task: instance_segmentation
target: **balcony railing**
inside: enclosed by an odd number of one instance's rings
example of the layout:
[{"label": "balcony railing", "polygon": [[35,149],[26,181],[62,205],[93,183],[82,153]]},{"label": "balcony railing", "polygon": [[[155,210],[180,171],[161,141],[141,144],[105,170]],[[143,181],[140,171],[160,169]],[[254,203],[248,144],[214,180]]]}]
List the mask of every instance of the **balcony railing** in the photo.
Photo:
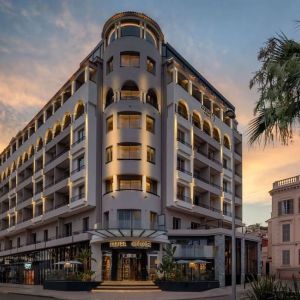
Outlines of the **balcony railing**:
[{"label": "balcony railing", "polygon": [[178,138],[177,137],[177,141],[185,145],[190,148],[192,148],[192,145],[185,141],[185,140]]},{"label": "balcony railing", "polygon": [[216,208],[211,205],[209,205],[199,202],[196,203],[195,199],[194,202],[195,205],[209,210],[220,213],[221,211],[220,209]]},{"label": "balcony railing", "polygon": [[74,142],[71,146],[73,147],[78,144],[85,140],[85,136],[81,136],[83,137],[78,138],[78,140]]},{"label": "balcony railing", "polygon": [[177,166],[177,170],[188,175],[192,176],[192,172],[189,171],[181,167]]},{"label": "balcony railing", "polygon": [[85,193],[80,193],[82,194],[77,194],[79,195],[74,196],[71,198],[71,202],[74,202],[83,198],[85,198]]},{"label": "balcony railing", "polygon": [[203,178],[198,172],[194,170],[193,177],[205,183],[210,184],[209,180]]},{"label": "balcony railing", "polygon": [[46,189],[50,187],[53,186],[58,183],[67,178],[70,176],[68,171],[67,173],[66,171],[66,173],[62,175],[62,176],[56,179],[51,183],[48,184],[43,188]]},{"label": "balcony railing", "polygon": [[82,165],[77,168],[78,169],[72,170],[71,174],[74,174],[84,169],[85,169],[85,165]]},{"label": "balcony railing", "polygon": [[46,161],[45,166],[49,164],[55,160],[59,157],[63,155],[64,154],[70,150],[67,148],[65,149],[53,157],[47,162]]},{"label": "balcony railing", "polygon": [[181,200],[188,203],[192,203],[192,199],[188,196],[183,195],[179,194],[177,194],[177,199]]}]

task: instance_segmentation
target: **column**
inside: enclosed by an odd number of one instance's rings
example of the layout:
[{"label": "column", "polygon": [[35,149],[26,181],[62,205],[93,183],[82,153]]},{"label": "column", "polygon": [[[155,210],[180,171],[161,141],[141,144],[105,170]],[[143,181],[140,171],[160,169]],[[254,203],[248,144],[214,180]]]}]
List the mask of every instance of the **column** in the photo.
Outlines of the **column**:
[{"label": "column", "polygon": [[242,238],[241,241],[241,284],[244,284],[245,280],[245,266],[246,262],[245,261],[246,257],[245,256],[245,238]]},{"label": "column", "polygon": [[89,77],[90,71],[89,66],[86,66],[85,68],[84,79],[85,83],[89,81]]},{"label": "column", "polygon": [[91,248],[92,258],[96,259],[91,261],[91,271],[95,272],[94,275],[95,282],[96,281],[101,281],[102,279],[102,257],[101,244],[93,241],[93,235],[91,243]]},{"label": "column", "polygon": [[73,95],[75,93],[76,89],[76,82],[74,79],[71,83],[71,95]]},{"label": "column", "polygon": [[225,236],[223,235],[216,235],[215,238],[215,245],[216,249],[215,254],[215,280],[218,280],[220,284],[220,287],[224,287],[225,285]]},{"label": "column", "polygon": [[261,277],[262,271],[262,265],[261,260],[262,262],[261,251],[262,247],[261,246],[261,242],[260,240],[257,244],[257,264],[258,264],[257,268],[258,272],[257,271],[258,278]]}]

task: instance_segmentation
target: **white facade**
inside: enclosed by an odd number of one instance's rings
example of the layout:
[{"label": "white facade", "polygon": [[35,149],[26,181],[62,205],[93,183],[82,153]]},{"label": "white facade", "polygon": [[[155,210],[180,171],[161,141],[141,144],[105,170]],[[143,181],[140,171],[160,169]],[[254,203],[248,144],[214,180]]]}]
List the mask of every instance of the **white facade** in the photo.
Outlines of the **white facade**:
[{"label": "white facade", "polygon": [[[111,271],[113,263],[122,265],[121,257],[134,257],[136,249],[141,260],[148,263],[137,267],[150,273],[154,263],[158,265],[162,255],[162,245],[186,239],[194,241],[189,247],[199,249],[190,258],[212,259],[224,256],[224,252],[215,255],[220,238],[230,235],[232,209],[235,209],[236,224],[242,227],[242,138],[236,127],[238,122],[227,117],[227,112],[234,112],[234,107],[168,44],[164,40],[164,36],[156,22],[141,13],[128,12],[118,14],[109,19],[104,26],[101,41],[87,58],[80,64],[80,68],[29,124],[11,142],[1,155],[0,178],[1,205],[0,257],[84,241],[91,240],[91,248],[96,261],[91,264],[99,280],[106,276],[124,280],[119,270]],[[225,283],[225,260],[220,271],[216,265],[215,278]],[[179,245],[177,256],[182,257],[183,250],[186,246]],[[241,278],[245,274],[243,258],[240,270]],[[104,267],[115,275],[104,275]],[[135,242],[149,242],[150,247]],[[235,196],[235,208],[231,206]],[[126,256],[126,248],[132,255]]]}]

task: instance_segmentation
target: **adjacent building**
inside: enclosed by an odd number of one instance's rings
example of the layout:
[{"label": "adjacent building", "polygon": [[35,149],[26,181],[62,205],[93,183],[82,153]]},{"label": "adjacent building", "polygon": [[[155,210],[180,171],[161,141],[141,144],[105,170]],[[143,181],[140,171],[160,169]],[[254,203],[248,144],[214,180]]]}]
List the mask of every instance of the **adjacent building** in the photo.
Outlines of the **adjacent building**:
[{"label": "adjacent building", "polygon": [[[194,262],[197,258],[205,261],[203,278],[219,279],[221,286],[230,283],[231,269],[231,222],[234,214],[237,227],[242,227],[242,137],[238,130],[233,105],[171,46],[165,42],[163,33],[156,22],[142,13],[124,12],[112,16],[103,27],[102,40],[80,64],[78,69],[32,120],[11,141],[0,157],[0,281],[5,282],[42,283],[53,262],[75,258],[79,250],[84,247],[91,248],[95,260],[91,266],[100,280],[141,280],[154,278],[157,266],[161,261],[164,244],[171,243],[177,245],[176,258]],[[247,274],[260,274],[260,255],[259,238],[237,233],[237,281],[242,282]]]},{"label": "adjacent building", "polygon": [[268,237],[269,241],[268,248],[268,256],[271,261],[271,273],[277,277],[285,279],[291,279],[293,276],[300,279],[300,232],[298,231],[300,224],[300,220],[299,216],[300,210],[300,176],[293,177],[277,181],[273,183],[273,187],[269,194],[272,196],[272,210],[271,217],[268,221]]}]

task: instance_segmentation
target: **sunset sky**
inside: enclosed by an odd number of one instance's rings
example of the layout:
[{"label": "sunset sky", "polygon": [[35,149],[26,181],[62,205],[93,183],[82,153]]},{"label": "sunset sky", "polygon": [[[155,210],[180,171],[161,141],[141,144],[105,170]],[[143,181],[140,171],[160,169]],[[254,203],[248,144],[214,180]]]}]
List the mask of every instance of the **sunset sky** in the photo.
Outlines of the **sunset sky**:
[{"label": "sunset sky", "polygon": [[[282,31],[289,37],[300,40],[300,28],[294,21],[300,19],[300,1],[283,0],[235,0],[185,0],[125,1],[115,0],[33,1],[22,0],[18,1],[0,0],[0,150],[3,150],[10,140],[56,92],[76,69],[81,61],[101,39],[102,26],[109,17],[117,12],[129,10],[144,12],[159,23],[165,35],[166,40],[212,83],[221,93],[235,105],[240,131],[245,133],[249,121],[252,117],[253,108],[258,96],[255,90],[249,91],[249,81],[254,71],[258,69],[257,52],[268,38]],[[269,192],[273,181],[300,174],[300,143],[299,132],[295,132],[294,143],[287,147],[276,145],[264,149],[259,147],[251,148],[247,145],[247,138],[244,134],[243,192],[244,206],[244,221],[248,224],[256,222],[262,223],[269,218],[271,206]]]}]

